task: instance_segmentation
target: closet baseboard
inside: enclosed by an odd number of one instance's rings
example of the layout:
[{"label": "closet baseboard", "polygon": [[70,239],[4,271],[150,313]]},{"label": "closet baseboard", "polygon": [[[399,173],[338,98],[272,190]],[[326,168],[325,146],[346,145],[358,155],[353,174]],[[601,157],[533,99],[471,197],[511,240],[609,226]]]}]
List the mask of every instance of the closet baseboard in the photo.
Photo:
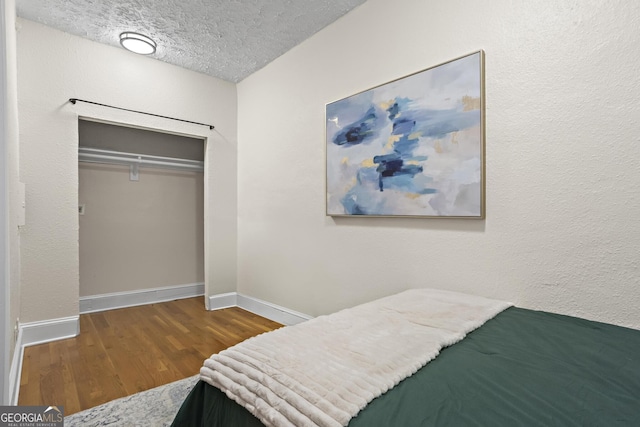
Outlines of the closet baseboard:
[{"label": "closet baseboard", "polygon": [[150,304],[200,296],[204,296],[204,283],[196,283],[191,284],[139,290],[80,297],[79,302],[79,306],[80,314],[83,314],[102,311]]}]

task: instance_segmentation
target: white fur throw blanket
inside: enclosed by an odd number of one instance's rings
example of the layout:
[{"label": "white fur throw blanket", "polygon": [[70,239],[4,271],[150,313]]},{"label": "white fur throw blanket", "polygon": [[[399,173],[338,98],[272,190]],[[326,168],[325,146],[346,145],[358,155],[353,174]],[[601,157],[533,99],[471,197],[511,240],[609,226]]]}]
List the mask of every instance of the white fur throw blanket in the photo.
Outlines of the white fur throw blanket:
[{"label": "white fur throw blanket", "polygon": [[430,289],[417,289],[408,291],[257,336],[212,356],[206,360],[200,372],[201,379],[222,390],[231,398],[246,408],[267,426],[303,427],[308,426],[346,426],[352,418],[372,400],[392,388],[436,357],[441,349],[462,340],[467,333],[475,329],[511,305],[510,303],[457,293]]}]

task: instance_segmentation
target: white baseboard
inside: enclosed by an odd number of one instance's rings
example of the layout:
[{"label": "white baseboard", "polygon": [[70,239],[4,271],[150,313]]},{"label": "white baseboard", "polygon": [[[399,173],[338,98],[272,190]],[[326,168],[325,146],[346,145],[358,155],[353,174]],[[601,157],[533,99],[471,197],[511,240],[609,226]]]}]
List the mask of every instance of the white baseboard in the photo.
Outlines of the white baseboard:
[{"label": "white baseboard", "polygon": [[79,316],[72,316],[68,317],[35,322],[21,323],[19,327],[19,334],[22,333],[21,347],[25,347],[63,339],[70,338],[77,336],[80,332],[79,323]]},{"label": "white baseboard", "polygon": [[79,298],[80,314],[83,314],[108,310],[150,304],[200,296],[204,295],[204,283],[196,283],[192,284],[147,289],[132,291],[87,296]]},{"label": "white baseboard", "polygon": [[21,379],[21,374],[23,358],[24,348],[22,342],[22,330],[20,327],[19,329],[9,373],[9,404],[14,406],[17,405]]},{"label": "white baseboard", "polygon": [[256,314],[282,324],[287,325],[294,325],[312,319],[313,317],[284,307],[251,297],[240,294],[237,295],[238,307],[239,307]]},{"label": "white baseboard", "polygon": [[225,308],[234,307],[238,306],[237,301],[237,292],[231,292],[229,293],[219,294],[217,295],[209,296],[208,301],[208,310],[216,310]]},{"label": "white baseboard", "polygon": [[286,325],[294,325],[309,320],[313,317],[284,307],[251,297],[240,294],[235,292],[209,296],[208,301],[208,306],[209,310],[214,310],[236,306],[276,322]]},{"label": "white baseboard", "polygon": [[14,352],[10,370],[10,401],[11,405],[17,405],[18,401],[24,352],[25,347],[63,339],[75,337],[79,334],[79,316],[73,316],[69,317],[41,321],[24,323],[20,323]]}]

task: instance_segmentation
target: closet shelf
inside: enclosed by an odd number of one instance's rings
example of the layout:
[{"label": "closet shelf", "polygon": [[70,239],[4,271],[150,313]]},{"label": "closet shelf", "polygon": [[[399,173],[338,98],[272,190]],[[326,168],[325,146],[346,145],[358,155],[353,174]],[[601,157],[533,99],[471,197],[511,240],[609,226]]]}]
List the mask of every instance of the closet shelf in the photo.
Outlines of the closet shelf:
[{"label": "closet shelf", "polygon": [[80,162],[84,162],[110,164],[116,164],[143,167],[145,166],[150,167],[201,172],[204,172],[204,162],[200,161],[175,158],[123,152],[83,147],[79,147],[78,154],[78,158]]}]

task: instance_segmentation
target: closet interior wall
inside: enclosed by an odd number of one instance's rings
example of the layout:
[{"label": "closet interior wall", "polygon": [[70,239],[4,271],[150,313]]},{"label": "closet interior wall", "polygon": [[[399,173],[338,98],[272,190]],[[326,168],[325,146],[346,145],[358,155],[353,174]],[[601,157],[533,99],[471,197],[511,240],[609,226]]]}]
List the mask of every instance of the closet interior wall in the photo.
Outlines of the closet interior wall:
[{"label": "closet interior wall", "polygon": [[[202,284],[204,280],[204,183],[202,171],[195,167],[174,167],[181,164],[201,165],[204,159],[204,140],[83,120],[79,120],[79,242],[80,264],[80,297],[132,292],[150,289]],[[133,174],[135,159],[142,156],[153,161],[135,166],[136,174]],[[109,153],[105,156],[90,157],[86,153]],[[118,156],[123,152],[137,155]]]}]

